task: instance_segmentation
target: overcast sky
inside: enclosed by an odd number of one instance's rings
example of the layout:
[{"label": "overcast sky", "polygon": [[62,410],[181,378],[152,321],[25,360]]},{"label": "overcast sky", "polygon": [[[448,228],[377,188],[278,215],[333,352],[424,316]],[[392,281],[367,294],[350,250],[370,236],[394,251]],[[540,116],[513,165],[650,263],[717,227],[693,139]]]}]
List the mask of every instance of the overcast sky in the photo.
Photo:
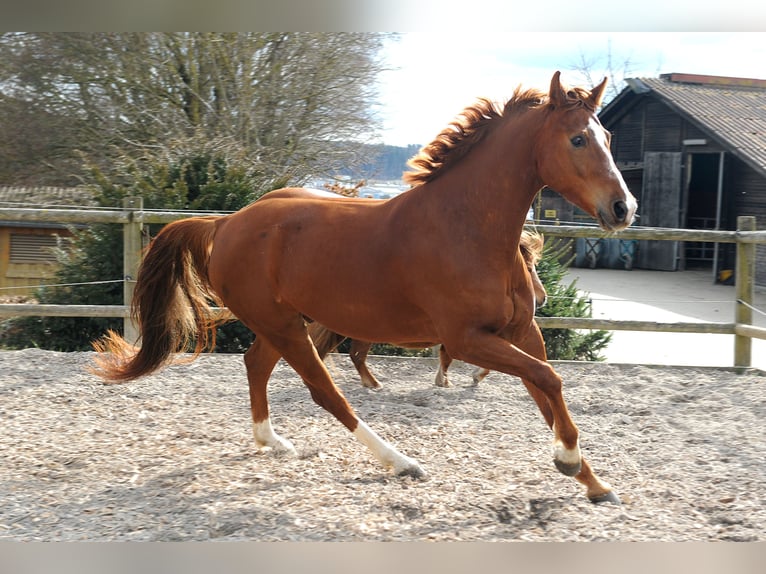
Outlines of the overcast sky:
[{"label": "overcast sky", "polygon": [[662,73],[676,72],[766,79],[766,32],[537,32],[495,32],[490,30],[480,33],[462,32],[461,41],[445,41],[445,31],[419,31],[404,33],[385,49],[385,61],[393,69],[380,77],[381,117],[383,121],[382,141],[391,145],[426,144],[460,111],[481,96],[505,102],[518,84],[547,90],[553,72],[561,70],[564,83],[587,86],[587,81],[578,70],[585,59],[595,79],[601,80],[609,68],[607,57],[611,53],[612,67],[617,77],[655,77]]}]

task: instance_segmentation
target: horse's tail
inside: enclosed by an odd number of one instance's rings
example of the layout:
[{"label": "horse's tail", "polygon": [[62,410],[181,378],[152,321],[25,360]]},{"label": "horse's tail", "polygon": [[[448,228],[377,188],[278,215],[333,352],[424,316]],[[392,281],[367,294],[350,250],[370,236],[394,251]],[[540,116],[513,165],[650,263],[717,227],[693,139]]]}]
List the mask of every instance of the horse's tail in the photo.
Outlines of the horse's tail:
[{"label": "horse's tail", "polygon": [[328,328],[316,322],[314,322],[308,325],[308,331],[320,357],[324,359],[328,353],[334,350],[347,338],[328,329]]},{"label": "horse's tail", "polygon": [[177,221],[166,225],[151,243],[139,268],[131,309],[131,316],[139,326],[141,345],[138,350],[127,342],[118,334],[112,331],[92,345],[97,352],[94,373],[109,381],[126,381],[151,373],[171,362],[174,353],[189,351],[194,340],[193,359],[202,352],[215,347],[215,327],[222,320],[213,316],[210,302],[220,306],[220,301],[210,288],[207,271],[218,215]]}]

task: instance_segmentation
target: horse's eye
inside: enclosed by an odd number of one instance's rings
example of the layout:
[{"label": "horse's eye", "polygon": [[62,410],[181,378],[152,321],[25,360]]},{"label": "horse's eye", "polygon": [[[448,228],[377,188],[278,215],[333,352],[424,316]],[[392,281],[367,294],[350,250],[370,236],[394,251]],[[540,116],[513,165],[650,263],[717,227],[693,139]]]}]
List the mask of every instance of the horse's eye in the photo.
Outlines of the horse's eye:
[{"label": "horse's eye", "polygon": [[581,135],[576,135],[578,136],[575,136],[570,140],[573,146],[577,148],[584,147],[586,143],[586,141],[585,137]]}]

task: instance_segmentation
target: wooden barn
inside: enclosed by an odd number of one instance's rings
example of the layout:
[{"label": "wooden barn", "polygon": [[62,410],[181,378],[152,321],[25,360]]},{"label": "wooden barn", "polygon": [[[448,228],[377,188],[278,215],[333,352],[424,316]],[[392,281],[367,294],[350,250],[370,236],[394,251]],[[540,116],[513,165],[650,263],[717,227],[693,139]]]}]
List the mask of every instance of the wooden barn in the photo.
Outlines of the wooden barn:
[{"label": "wooden barn", "polygon": [[[55,248],[66,247],[67,238],[71,236],[70,230],[66,224],[5,221],[0,217],[0,298],[18,295],[27,296],[33,294],[36,288],[50,279],[55,271],[57,262]],[[93,191],[85,188],[20,187],[0,186],[0,207],[13,208],[40,208],[90,206],[94,204]]]},{"label": "wooden barn", "polygon": [[[639,201],[639,225],[677,228],[734,230],[738,215],[755,215],[758,229],[766,229],[766,80],[671,73],[655,78],[634,78],[626,80],[627,87],[601,110],[599,117],[604,126],[613,133],[612,150],[615,160],[629,187]],[[694,268],[710,269],[712,280],[725,279],[734,270],[734,245],[687,242],[660,242],[640,241],[633,266],[641,268],[672,271]],[[557,219],[563,221],[587,221],[587,216],[565,205],[547,190],[541,198],[538,210],[541,219]],[[757,284],[766,285],[766,246],[758,245]]]}]

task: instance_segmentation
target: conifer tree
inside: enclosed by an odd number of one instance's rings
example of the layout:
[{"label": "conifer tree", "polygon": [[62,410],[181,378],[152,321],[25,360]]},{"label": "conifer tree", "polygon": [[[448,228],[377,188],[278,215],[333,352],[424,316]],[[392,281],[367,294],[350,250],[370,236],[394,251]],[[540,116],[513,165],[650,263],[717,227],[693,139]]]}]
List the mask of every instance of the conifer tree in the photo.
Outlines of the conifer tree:
[{"label": "conifer tree", "polygon": [[[537,272],[547,292],[546,304],[537,311],[537,316],[548,317],[590,317],[590,303],[586,297],[578,292],[576,280],[566,283],[567,268],[571,262],[571,257],[567,257],[572,240],[547,239],[545,243],[542,257],[537,266]],[[572,329],[542,329],[547,353],[549,360],[574,360],[597,361],[604,360],[601,352],[608,344],[611,338],[611,333],[604,330],[581,331]]]}]

